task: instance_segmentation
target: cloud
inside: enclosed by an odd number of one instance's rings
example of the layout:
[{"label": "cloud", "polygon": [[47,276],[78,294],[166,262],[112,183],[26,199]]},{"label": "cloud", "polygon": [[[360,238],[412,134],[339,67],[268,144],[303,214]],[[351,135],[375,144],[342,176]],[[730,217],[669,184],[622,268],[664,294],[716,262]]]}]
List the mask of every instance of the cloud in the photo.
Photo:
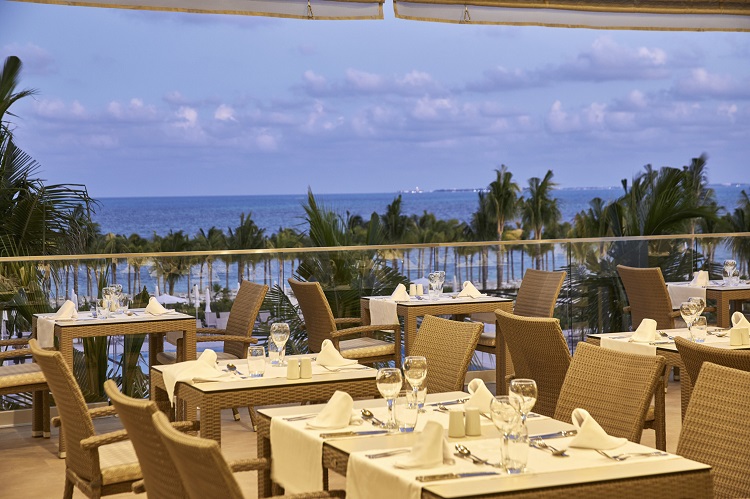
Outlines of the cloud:
[{"label": "cloud", "polygon": [[412,109],[412,116],[419,120],[435,120],[442,116],[446,118],[446,115],[455,115],[456,108],[450,99],[441,98],[435,99],[428,97],[424,97],[417,100]]},{"label": "cloud", "polygon": [[188,129],[189,128],[196,128],[198,119],[198,112],[194,109],[187,106],[183,106],[179,108],[175,116],[182,121],[175,122],[175,127]]},{"label": "cloud", "polygon": [[215,119],[221,121],[231,121],[236,122],[237,120],[234,115],[235,113],[234,109],[230,106],[223,104],[216,109],[214,116]]},{"label": "cloud", "polygon": [[8,56],[15,55],[21,60],[22,65],[22,77],[24,74],[33,75],[50,75],[58,72],[58,68],[55,60],[49,52],[35,44],[31,43],[22,44],[14,43],[4,45],[0,50],[0,59],[4,61]]},{"label": "cloud", "polygon": [[307,70],[303,74],[302,87],[308,95],[316,97],[351,97],[373,95],[382,95],[407,96],[420,95],[425,93],[444,94],[445,90],[429,73],[417,70],[412,70],[402,75],[385,75],[352,68],[347,68],[341,79],[331,81],[327,78],[311,70]]},{"label": "cloud", "polygon": [[572,115],[565,111],[561,101],[557,100],[552,105],[548,113],[546,122],[548,130],[554,133],[568,133],[581,130],[581,123],[580,118],[576,115]]},{"label": "cloud", "polygon": [[534,87],[547,84],[540,79],[540,73],[535,71],[530,72],[520,69],[509,69],[502,66],[500,66],[484,71],[483,78],[477,81],[471,81],[466,84],[466,89],[472,91],[478,91],[482,92],[487,91],[526,88],[534,86]]},{"label": "cloud", "polygon": [[541,73],[542,78],[561,79],[577,81],[653,80],[669,78],[670,72],[668,65],[669,59],[664,49],[652,47],[629,47],[618,43],[608,36],[604,36],[596,39],[588,50],[582,52],[573,60],[549,68]]},{"label": "cloud", "polygon": [[717,98],[737,98],[750,99],[750,78],[740,82],[734,75],[712,73],[704,68],[695,68],[691,72],[689,77],[678,80],[673,88],[673,92],[678,96],[698,99]]}]

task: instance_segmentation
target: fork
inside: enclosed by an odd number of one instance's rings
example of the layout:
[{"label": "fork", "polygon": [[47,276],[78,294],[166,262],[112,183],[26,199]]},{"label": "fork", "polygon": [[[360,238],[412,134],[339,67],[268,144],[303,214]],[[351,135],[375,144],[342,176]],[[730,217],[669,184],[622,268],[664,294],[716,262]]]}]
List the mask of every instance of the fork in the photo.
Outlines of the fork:
[{"label": "fork", "polygon": [[625,453],[617,455],[610,455],[601,450],[596,449],[596,452],[605,457],[617,461],[624,461],[632,457],[638,457],[661,456],[666,456],[669,454],[661,451],[647,452],[637,452]]}]

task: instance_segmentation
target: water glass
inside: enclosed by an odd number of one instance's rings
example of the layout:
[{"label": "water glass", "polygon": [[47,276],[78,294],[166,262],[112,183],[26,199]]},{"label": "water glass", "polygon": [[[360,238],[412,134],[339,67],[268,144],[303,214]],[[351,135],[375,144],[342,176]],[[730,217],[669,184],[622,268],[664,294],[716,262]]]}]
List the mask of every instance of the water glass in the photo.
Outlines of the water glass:
[{"label": "water glass", "polygon": [[109,317],[110,311],[110,303],[108,299],[103,298],[101,299],[97,299],[96,302],[97,316],[101,319],[105,319]]},{"label": "water glass", "polygon": [[117,312],[119,314],[124,314],[128,312],[130,303],[128,298],[124,295],[122,295],[120,299],[120,300]]},{"label": "water glass", "polygon": [[398,425],[395,418],[394,409],[394,400],[398,395],[402,388],[403,380],[400,369],[396,368],[382,368],[378,370],[376,377],[376,385],[382,397],[386,399],[389,415],[389,420],[382,426],[391,432],[398,432]]},{"label": "water glass", "polygon": [[503,457],[504,466],[507,473],[512,474],[524,473],[528,461],[529,447],[529,439],[528,430],[525,424],[518,424],[511,429],[504,437],[506,451]]},{"label": "water glass", "polygon": [[432,302],[438,299],[440,292],[439,276],[437,272],[433,272],[428,275],[429,289],[428,287],[429,298]]},{"label": "water glass", "polygon": [[280,366],[285,365],[284,359],[285,355],[285,346],[290,336],[290,329],[288,324],[284,323],[272,323],[270,330],[271,339],[276,346],[279,354],[277,362]]},{"label": "water glass", "polygon": [[531,411],[535,404],[537,399],[537,387],[535,381],[531,379],[518,378],[511,380],[509,388],[509,396],[517,398],[520,410],[522,423],[525,423],[528,413]]},{"label": "water glass", "polygon": [[268,360],[271,365],[275,366],[279,366],[279,351],[277,345],[272,341],[267,342],[268,354]]},{"label": "water glass", "polygon": [[725,260],[723,264],[723,270],[722,274],[725,287],[726,286],[732,286],[732,278],[734,273],[736,269],[736,260],[729,260]]},{"label": "water glass", "polygon": [[698,343],[702,343],[705,341],[707,334],[707,319],[704,315],[696,318],[693,324],[691,331],[691,340]]},{"label": "water glass", "polygon": [[253,345],[255,346],[249,346],[247,351],[248,371],[250,377],[255,378],[263,377],[265,370],[266,359],[265,358],[265,351],[263,346]]},{"label": "water glass", "polygon": [[398,427],[398,431],[404,433],[413,432],[417,422],[419,410],[416,396],[412,390],[403,390],[395,400],[394,407],[395,416]]},{"label": "water glass", "polygon": [[427,392],[427,388],[423,386],[418,389],[417,394],[417,402],[419,410],[419,412],[423,413],[427,411],[424,408],[424,407],[426,400]]}]

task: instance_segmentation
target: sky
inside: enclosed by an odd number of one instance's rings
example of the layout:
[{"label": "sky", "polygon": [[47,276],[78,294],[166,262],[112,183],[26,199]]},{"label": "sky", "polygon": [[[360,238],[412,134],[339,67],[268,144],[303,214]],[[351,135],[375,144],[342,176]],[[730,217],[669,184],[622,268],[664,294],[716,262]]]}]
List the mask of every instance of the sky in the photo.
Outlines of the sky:
[{"label": "sky", "polygon": [[520,185],[551,170],[560,187],[615,186],[643,171],[643,165],[682,167],[701,154],[707,154],[710,183],[749,182],[750,135],[750,33],[667,32],[461,25],[395,20],[390,1],[384,5],[384,21],[315,21],[238,16],[149,12],[0,1],[0,57],[19,55],[24,65],[20,88],[36,88],[39,93],[12,106],[15,142],[40,164],[39,176],[49,183],[85,184],[93,198],[125,196],[170,196],[270,194],[386,192],[418,187],[425,190],[484,187],[495,178],[494,169],[506,164]]}]

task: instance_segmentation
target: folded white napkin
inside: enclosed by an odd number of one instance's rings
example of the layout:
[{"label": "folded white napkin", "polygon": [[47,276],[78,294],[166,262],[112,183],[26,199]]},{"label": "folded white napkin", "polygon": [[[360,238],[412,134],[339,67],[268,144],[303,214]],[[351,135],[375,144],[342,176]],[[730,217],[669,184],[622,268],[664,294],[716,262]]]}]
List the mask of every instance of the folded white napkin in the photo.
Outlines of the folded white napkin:
[{"label": "folded white napkin", "polygon": [[391,297],[394,301],[399,302],[410,301],[410,297],[406,288],[403,284],[398,284],[396,288],[392,294]]},{"label": "folded white napkin", "polygon": [[577,435],[573,438],[569,444],[570,447],[604,450],[613,449],[626,443],[628,439],[609,436],[604,430],[586,410],[581,408],[575,408],[572,413],[572,422],[578,431]]},{"label": "folded white napkin", "polygon": [[352,359],[347,359],[343,357],[330,340],[326,339],[322,344],[321,350],[316,357],[316,362],[318,365],[330,367],[338,367],[356,364],[358,360]]},{"label": "folded white napkin", "polygon": [[353,411],[353,399],[348,393],[336,390],[326,405],[316,417],[306,423],[306,427],[314,429],[339,429],[344,428],[350,425],[361,425],[363,421],[359,414]]},{"label": "folded white napkin", "polygon": [[78,317],[77,306],[72,300],[66,300],[56,313],[46,318],[38,318],[37,323],[37,341],[42,348],[50,348],[54,346],[54,330],[55,320],[75,319]]},{"label": "folded white napkin", "polygon": [[702,270],[695,273],[694,277],[690,283],[690,285],[697,286],[709,286],[709,275],[707,271]]},{"label": "folded white napkin", "polygon": [[464,406],[469,406],[478,407],[481,412],[490,413],[490,409],[491,403],[494,398],[494,396],[486,386],[483,380],[479,378],[474,378],[468,385],[468,390],[471,396]]},{"label": "folded white napkin", "polygon": [[388,324],[398,324],[397,305],[395,301],[385,298],[387,299],[372,299],[369,301],[370,321],[371,325]]},{"label": "folded white napkin", "polygon": [[170,312],[164,307],[159,303],[155,297],[150,297],[147,307],[145,308],[145,312],[154,315],[162,315]]},{"label": "folded white napkin", "polygon": [[625,340],[602,337],[600,343],[601,347],[622,352],[643,355],[656,355],[657,346],[642,342],[632,342]]},{"label": "folded white napkin", "polygon": [[444,436],[444,429],[442,425],[435,421],[428,421],[410,452],[393,465],[398,468],[428,468],[454,463],[450,447]]},{"label": "folded white napkin", "polygon": [[750,324],[742,312],[737,311],[733,313],[731,320],[734,327],[745,327],[750,328]]},{"label": "folded white napkin", "polygon": [[165,386],[170,402],[174,404],[174,392],[176,383],[182,381],[192,381],[196,379],[205,380],[217,380],[223,377],[228,377],[229,373],[220,371],[216,365],[217,355],[212,349],[206,349],[201,354],[197,360],[176,363],[171,365],[162,366],[161,370]]},{"label": "folded white napkin", "polygon": [[463,288],[457,297],[465,297],[476,298],[487,295],[482,293],[469,281],[465,281],[463,284]]},{"label": "folded white napkin", "polygon": [[647,319],[643,319],[641,323],[633,334],[630,339],[631,341],[640,342],[649,342],[654,341],[658,338],[658,334],[656,328],[657,324],[655,320],[646,318]]}]

